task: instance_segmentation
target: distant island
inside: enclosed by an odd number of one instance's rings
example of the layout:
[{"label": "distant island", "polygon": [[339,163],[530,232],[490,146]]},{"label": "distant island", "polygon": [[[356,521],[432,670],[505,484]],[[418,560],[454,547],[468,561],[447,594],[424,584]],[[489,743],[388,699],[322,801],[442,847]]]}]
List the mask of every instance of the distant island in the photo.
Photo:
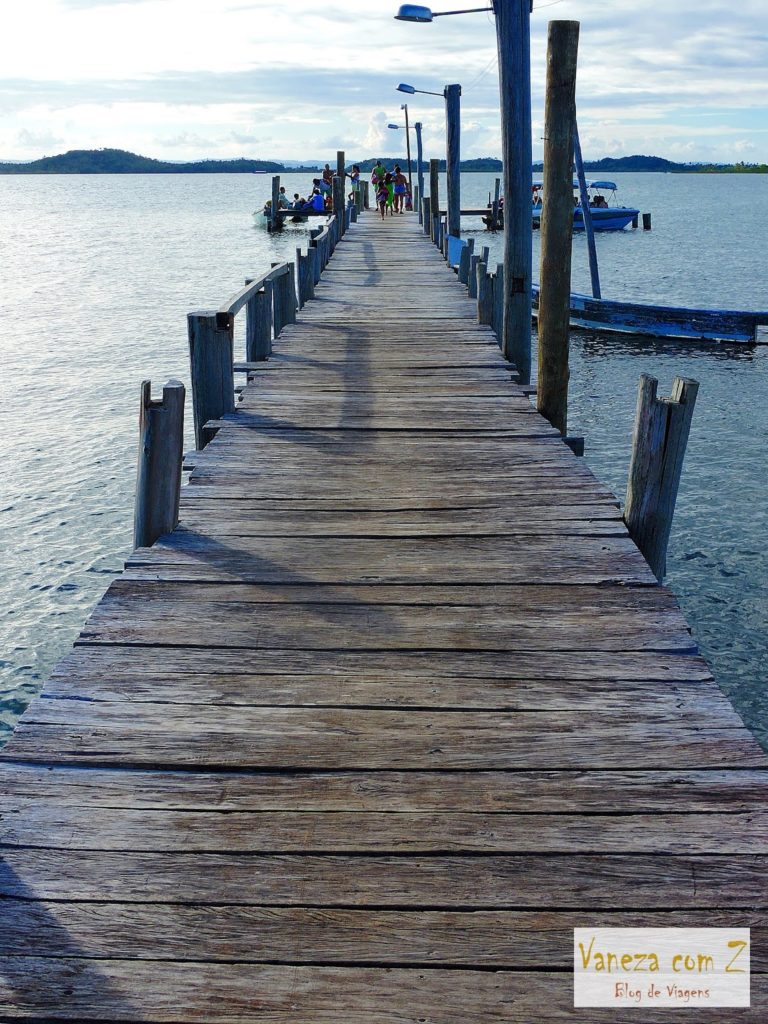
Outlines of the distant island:
[{"label": "distant island", "polygon": [[[95,150],[72,150],[62,154],[24,163],[0,163],[0,174],[130,174],[253,173],[286,174],[318,171],[321,165],[287,166],[279,162],[255,159],[205,160],[190,162],[162,161],[117,149],[99,149]],[[742,162],[731,164],[693,163],[678,163],[654,156],[634,155],[620,158],[607,157],[596,161],[585,161],[585,169],[591,172],[742,173],[768,173],[768,164],[750,164]],[[496,158],[484,157],[461,161],[461,169],[468,172],[502,172],[502,162]],[[374,158],[356,161],[363,172],[369,172],[377,162]],[[533,172],[541,172],[543,165],[539,162],[533,165]],[[405,157],[388,160],[405,165]],[[445,171],[445,160],[440,160],[440,170]],[[329,157],[330,166],[335,166],[335,161]]]}]

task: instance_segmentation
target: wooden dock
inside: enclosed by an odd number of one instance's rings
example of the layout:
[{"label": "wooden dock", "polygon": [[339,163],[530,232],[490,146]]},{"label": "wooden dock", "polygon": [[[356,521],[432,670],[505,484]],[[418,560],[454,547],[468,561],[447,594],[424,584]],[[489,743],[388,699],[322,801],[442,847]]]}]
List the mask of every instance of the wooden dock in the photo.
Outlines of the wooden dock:
[{"label": "wooden dock", "polygon": [[[378,221],[371,213],[346,234],[296,324],[284,328],[270,360],[252,372],[238,408],[194,461],[177,531],[132,556],[0,756],[0,1020],[276,1024],[596,1024],[630,1018],[611,1010],[572,1009],[572,928],[602,925],[752,927],[752,1009],[681,1013],[687,1021],[766,1021],[767,759],[710,676],[671,593],[658,584],[627,535],[616,500],[532,407],[465,292],[410,215]],[[671,1019],[666,1009],[631,1016],[645,1024]]]}]

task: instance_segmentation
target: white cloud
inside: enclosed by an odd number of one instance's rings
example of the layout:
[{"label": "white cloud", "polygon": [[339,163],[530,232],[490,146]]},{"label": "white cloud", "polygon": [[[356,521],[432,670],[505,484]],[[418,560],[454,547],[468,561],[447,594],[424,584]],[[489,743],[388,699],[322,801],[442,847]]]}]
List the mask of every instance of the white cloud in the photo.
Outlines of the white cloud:
[{"label": "white cloud", "polygon": [[[482,156],[499,152],[498,98],[493,17],[486,14],[440,19],[431,25],[403,24],[393,19],[397,3],[365,9],[355,0],[334,0],[326,7],[313,0],[294,0],[287,14],[266,0],[247,4],[233,0],[26,0],[4,24],[4,63],[0,75],[0,158],[33,159],[55,143],[63,148],[113,146],[176,159],[206,156],[315,157],[341,146],[361,156],[400,154],[404,145],[385,123],[399,120],[398,80],[438,91],[462,69],[463,154]],[[737,7],[722,0],[681,0],[656,13],[638,0],[565,0],[536,7],[532,19],[534,155],[541,155],[546,29],[549,18],[581,20],[578,93],[580,125],[586,156],[639,152],[728,160],[736,154],[767,161],[768,52],[763,0],[742,0]],[[422,120],[426,155],[438,154],[445,141],[440,98],[416,95],[408,100],[411,121]]]}]

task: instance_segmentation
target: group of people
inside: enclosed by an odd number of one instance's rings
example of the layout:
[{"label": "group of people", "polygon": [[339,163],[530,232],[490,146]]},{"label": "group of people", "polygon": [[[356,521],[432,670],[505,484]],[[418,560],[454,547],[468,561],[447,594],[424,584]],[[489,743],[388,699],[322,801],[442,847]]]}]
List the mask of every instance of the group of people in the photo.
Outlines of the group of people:
[{"label": "group of people", "polygon": [[410,192],[408,179],[402,171],[400,166],[396,164],[392,171],[388,171],[380,159],[372,170],[371,182],[375,191],[376,206],[383,221],[387,213],[393,215],[397,213],[402,214],[407,210],[412,210],[412,200]]},{"label": "group of people", "polygon": [[[375,194],[376,206],[382,218],[388,213],[392,215],[412,210],[412,201],[408,179],[398,164],[389,171],[379,159],[371,173],[371,183]],[[313,178],[306,198],[295,192],[292,198],[288,195],[284,186],[280,187],[277,199],[277,210],[292,211],[297,221],[302,219],[302,213],[312,211],[329,213],[333,211],[333,184],[334,172],[327,162],[320,177]],[[356,164],[343,175],[349,179],[350,189],[349,198],[353,199],[360,186],[361,170]],[[270,216],[272,200],[266,200],[263,214]]]},{"label": "group of people", "polygon": [[[327,162],[320,177],[312,178],[311,186],[306,197],[302,197],[299,193],[294,193],[292,199],[288,195],[284,186],[280,187],[277,200],[277,210],[290,210],[299,215],[302,211],[333,212],[333,204],[332,187],[334,172]],[[345,171],[345,177],[350,179],[352,193],[358,190],[360,179],[360,169],[358,165],[353,165],[351,171]],[[272,200],[267,200],[264,207],[264,213],[268,215],[271,210]],[[301,220],[301,216],[295,216],[294,220]]]}]

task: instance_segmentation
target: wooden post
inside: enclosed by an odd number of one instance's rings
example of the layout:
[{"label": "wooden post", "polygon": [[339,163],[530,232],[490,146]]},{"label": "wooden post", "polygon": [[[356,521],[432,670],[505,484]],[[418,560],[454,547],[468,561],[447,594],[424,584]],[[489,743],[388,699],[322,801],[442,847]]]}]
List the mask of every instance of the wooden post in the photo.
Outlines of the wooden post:
[{"label": "wooden post", "polygon": [[537,409],[564,437],[567,432],[567,405],[569,372],[568,357],[569,353],[571,260],[573,221],[573,128],[575,121],[575,90],[578,48],[579,23],[571,21],[551,21],[548,32],[544,154],[543,202],[541,221],[541,254],[538,323],[538,376]]},{"label": "wooden post", "polygon": [[477,268],[481,261],[481,255],[473,253],[470,257],[470,263],[467,282],[469,298],[477,298],[478,293],[477,280],[478,282],[477,272]]},{"label": "wooden post", "polygon": [[215,434],[215,430],[206,429],[205,424],[235,411],[234,394],[233,351],[234,319],[231,314],[210,311],[188,313],[188,331],[195,437],[197,450],[202,450]]},{"label": "wooden post", "polygon": [[309,247],[305,258],[307,271],[306,280],[306,299],[315,299],[315,294],[316,270],[317,252],[316,248]]},{"label": "wooden post", "polygon": [[491,210],[491,231],[497,231],[499,227],[500,192],[500,187],[501,183],[499,178],[496,178],[494,185],[494,197]]},{"label": "wooden post", "polygon": [[640,379],[632,452],[625,503],[624,518],[631,536],[647,560],[652,571],[661,583],[666,571],[666,553],[685,451],[698,389],[698,381],[675,377],[671,399],[656,399],[658,379],[644,373]]},{"label": "wooden post", "polygon": [[142,381],[139,429],[139,446],[134,520],[134,548],[151,546],[160,536],[173,530],[178,523],[179,503],[183,454],[183,432],[185,389],[180,381],[170,380],[164,385],[162,401],[151,401],[151,381]]},{"label": "wooden post", "polygon": [[279,197],[280,179],[280,175],[272,176],[271,200],[270,215],[268,222],[268,229],[270,232],[280,230],[282,223],[281,219],[277,214]]},{"label": "wooden post", "polygon": [[439,161],[436,159],[430,159],[430,189],[431,229],[430,236],[435,243],[436,238],[434,226],[436,216],[439,221]]},{"label": "wooden post", "polygon": [[477,319],[479,324],[490,325],[492,322],[492,310],[493,300],[491,288],[491,280],[490,276],[487,272],[487,262],[479,261],[476,269],[477,287]]},{"label": "wooden post", "polygon": [[337,164],[336,175],[341,177],[343,183],[346,177],[345,164],[345,151],[337,151]]},{"label": "wooden post", "polygon": [[447,218],[442,218],[440,225],[440,248],[444,259],[447,259],[448,251],[448,225]]},{"label": "wooden post", "polygon": [[422,217],[421,221],[425,234],[430,235],[431,215],[431,201],[429,196],[427,196],[422,198],[421,205],[422,203]]},{"label": "wooden post", "polygon": [[651,223],[652,219],[651,217],[651,213],[643,213],[642,218],[643,230],[651,230]]},{"label": "wooden post", "polygon": [[[417,121],[414,125],[417,143],[417,185],[419,199],[424,196],[423,150],[422,143],[422,123]],[[423,213],[421,207],[416,207],[419,211],[419,222],[423,224]]]},{"label": "wooden post", "polygon": [[334,175],[332,184],[333,190],[333,211],[336,217],[339,233],[337,241],[343,233],[344,215],[344,178],[338,175]]},{"label": "wooden post", "polygon": [[461,86],[457,84],[446,85],[444,90],[446,114],[446,146],[447,210],[447,234],[457,238],[461,236],[460,197],[460,106]]},{"label": "wooden post", "polygon": [[[272,317],[272,282],[265,282],[264,288],[255,293],[248,301],[246,305],[246,361],[257,361],[266,360],[271,351]],[[252,279],[245,279],[245,285],[250,284]]]},{"label": "wooden post", "polygon": [[470,237],[462,248],[459,265],[458,278],[461,283],[467,285],[470,265],[470,260],[474,250],[474,238]]},{"label": "wooden post", "polygon": [[283,295],[283,325],[291,324],[295,324],[297,319],[297,301],[295,281],[295,268],[294,263],[288,261],[287,266],[288,270],[280,279]]},{"label": "wooden post", "polygon": [[601,294],[594,229],[592,219],[583,160],[578,131],[578,124],[574,120],[573,133],[574,159],[579,185],[582,213],[587,241],[592,292],[594,298],[601,298]]},{"label": "wooden post", "polygon": [[503,339],[503,285],[504,269],[503,264],[497,264],[494,286],[493,295],[492,326],[498,343],[501,346]]},{"label": "wooden post", "polygon": [[363,198],[364,210],[370,210],[370,182],[367,180],[360,182],[363,194]]},{"label": "wooden post", "polygon": [[323,267],[322,259],[321,242],[318,242],[318,237],[322,232],[322,228],[315,228],[310,233],[310,241],[309,245],[311,250],[315,253],[314,266],[314,285],[319,283]]},{"label": "wooden post", "polygon": [[516,364],[523,384],[530,383],[531,354],[532,215],[531,210],[532,133],[531,120],[530,33],[530,0],[494,0],[499,70],[504,188],[504,342],[502,348],[505,357]]},{"label": "wooden post", "polygon": [[348,207],[349,223],[356,223],[358,216],[358,209],[357,204],[354,199]]}]

